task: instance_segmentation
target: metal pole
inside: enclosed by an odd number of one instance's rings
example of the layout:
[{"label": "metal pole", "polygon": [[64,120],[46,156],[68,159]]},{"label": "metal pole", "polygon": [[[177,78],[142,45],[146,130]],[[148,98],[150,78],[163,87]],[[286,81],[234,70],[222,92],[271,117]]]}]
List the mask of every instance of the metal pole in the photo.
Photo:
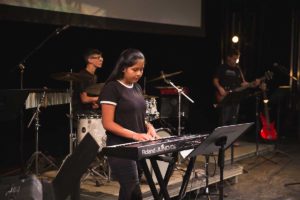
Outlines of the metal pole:
[{"label": "metal pole", "polygon": [[[73,145],[74,140],[73,127],[73,112],[72,107],[73,107],[72,103],[73,89],[73,82],[74,81],[70,80],[69,99],[70,97],[69,110],[69,123],[70,127],[69,142],[69,154],[72,154],[73,152],[73,147],[74,143]],[[70,71],[72,74],[72,69]]]}]

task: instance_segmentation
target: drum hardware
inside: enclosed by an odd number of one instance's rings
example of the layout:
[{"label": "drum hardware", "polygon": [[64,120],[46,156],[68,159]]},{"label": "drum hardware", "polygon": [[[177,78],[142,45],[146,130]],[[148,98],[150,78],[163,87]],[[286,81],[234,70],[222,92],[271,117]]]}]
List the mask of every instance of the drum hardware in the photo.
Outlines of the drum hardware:
[{"label": "drum hardware", "polygon": [[143,96],[148,98],[145,98],[146,104],[146,120],[148,121],[152,121],[159,118],[159,112],[157,110],[157,102],[155,98],[159,98],[158,97],[146,95]]},{"label": "drum hardware", "polygon": [[85,80],[89,80],[90,78],[90,76],[79,73],[75,73],[71,71],[72,72],[65,72],[55,73],[50,75],[53,79],[61,81],[66,81],[70,82],[71,81],[80,82]]},{"label": "drum hardware", "polygon": [[177,90],[178,96],[178,131],[177,129],[178,133],[178,136],[182,135],[181,134],[181,129],[182,131],[181,124],[181,117],[184,113],[181,112],[181,97],[182,95],[188,99],[191,103],[195,103],[194,102],[190,97],[186,95],[182,88],[177,87],[174,83],[167,79],[166,80],[166,76],[162,70],[161,73],[161,77],[163,77],[163,79],[166,83],[170,85]]},{"label": "drum hardware", "polygon": [[30,127],[34,119],[35,121],[35,151],[30,158],[28,162],[27,169],[28,171],[29,169],[34,162],[35,164],[35,174],[38,175],[39,175],[39,156],[43,157],[48,163],[51,166],[55,166],[53,167],[58,168],[53,161],[52,161],[45,155],[40,151],[39,150],[39,126],[40,128],[39,120],[40,108],[42,104],[44,104],[45,97],[46,95],[46,91],[44,91],[39,104],[38,105],[35,112],[32,117],[27,127],[28,128]]},{"label": "drum hardware", "polygon": [[78,121],[77,130],[77,143],[80,143],[81,141],[87,133],[90,133],[91,135],[95,140],[99,146],[100,147],[99,151],[101,151],[102,148],[106,146],[106,136],[105,129],[103,128],[101,116],[97,114],[90,115],[80,114],[82,115],[77,115],[77,123]]},{"label": "drum hardware", "polygon": [[69,154],[72,154],[74,149],[76,137],[75,133],[73,131],[73,102],[72,98],[73,94],[73,81],[78,82],[85,80],[89,80],[90,78],[89,76],[80,74],[81,73],[73,73],[71,68],[70,72],[62,72],[49,75],[53,78],[53,79],[61,81],[68,81],[69,83],[69,92],[68,90],[69,96],[69,115],[68,113],[69,121],[70,132],[69,135]]},{"label": "drum hardware", "polygon": [[110,176],[111,175],[110,168],[107,161],[107,157],[103,156],[104,157],[97,156],[93,164],[92,162],[91,168],[90,166],[84,176],[81,178],[81,182],[87,181],[88,177],[92,177],[95,182],[95,185],[98,187],[104,184],[103,182],[106,181],[106,182],[110,182],[111,179]]},{"label": "drum hardware", "polygon": [[[192,103],[194,103],[194,102],[190,97],[186,95],[182,88],[177,87],[173,82],[165,78],[170,77],[170,74],[164,74],[163,70],[162,72],[161,70],[161,76],[160,76],[165,82],[166,83],[170,85],[177,90],[178,96],[178,124],[177,135],[180,136],[181,136],[181,129],[182,131],[181,122],[181,118],[184,113],[181,112],[181,97],[182,95]],[[178,162],[181,163],[180,159],[178,159]],[[175,75],[175,73],[171,74],[174,75]],[[180,73],[182,72],[181,70]],[[178,158],[180,158],[179,156]],[[178,75],[178,72],[177,73]]]},{"label": "drum hardware", "polygon": [[159,80],[162,80],[169,77],[177,75],[183,72],[181,71],[176,72],[167,74],[164,74],[156,78],[149,80],[148,83],[151,82]]},{"label": "drum hardware", "polygon": [[153,99],[158,98],[160,97],[156,96],[144,94],[145,95],[143,95],[145,99],[155,98]]},{"label": "drum hardware", "polygon": [[[107,145],[106,144],[106,136],[105,129],[103,128],[101,116],[97,114],[92,114],[88,115],[84,114],[79,114],[81,115],[77,115],[77,123],[78,121],[77,130],[77,143],[79,144],[87,133],[90,133],[99,146],[100,147],[98,151],[101,152],[102,148]],[[102,157],[98,156],[97,155],[96,159],[92,165],[88,169],[85,175],[82,177],[81,182],[85,181],[90,175],[95,181],[96,182],[96,186],[101,186],[99,185],[103,184],[103,180],[111,181],[110,180],[110,172],[106,158],[103,155]]]}]

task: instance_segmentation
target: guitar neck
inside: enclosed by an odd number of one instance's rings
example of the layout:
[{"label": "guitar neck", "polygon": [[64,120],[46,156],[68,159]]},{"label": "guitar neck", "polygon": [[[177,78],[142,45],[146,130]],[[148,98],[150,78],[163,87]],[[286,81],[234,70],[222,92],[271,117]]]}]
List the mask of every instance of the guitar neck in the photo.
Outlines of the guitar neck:
[{"label": "guitar neck", "polygon": [[265,116],[267,125],[268,127],[270,123],[269,113],[268,102],[266,92],[264,89],[262,92],[263,93],[263,97],[264,111]]},{"label": "guitar neck", "polygon": [[[235,92],[239,92],[244,90],[248,88],[252,88],[256,86],[256,80],[255,80],[251,82],[250,81],[248,85],[239,87],[234,89],[233,91]],[[264,81],[266,78],[267,77],[263,77],[259,78],[260,81]]]}]

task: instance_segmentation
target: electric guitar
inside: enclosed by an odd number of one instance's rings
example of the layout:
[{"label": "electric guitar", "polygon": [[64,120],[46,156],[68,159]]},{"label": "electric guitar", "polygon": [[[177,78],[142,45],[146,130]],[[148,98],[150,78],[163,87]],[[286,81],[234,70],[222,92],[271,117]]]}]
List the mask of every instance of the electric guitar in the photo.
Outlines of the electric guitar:
[{"label": "electric guitar", "polygon": [[[260,115],[260,117],[262,125],[262,128],[260,132],[260,135],[263,139],[268,140],[277,140],[278,136],[276,129],[274,127],[274,122],[271,122],[270,124],[269,112],[268,105],[268,101],[265,89],[265,86],[263,86],[262,89],[263,98],[264,112],[264,116],[261,112]],[[263,84],[265,84],[264,82]]]},{"label": "electric guitar", "polygon": [[[225,87],[225,89],[227,92],[225,95],[221,95],[219,91],[217,90],[216,94],[215,95],[215,99],[217,104],[221,103],[222,101],[229,93],[240,92],[247,89],[248,88],[252,88],[256,86],[255,82],[257,81],[255,80],[251,82],[245,86],[237,87],[239,88],[229,89]],[[259,78],[257,78],[261,81],[268,80],[272,79],[273,75],[273,73],[274,72],[268,71],[264,73],[266,74],[265,75]]]}]

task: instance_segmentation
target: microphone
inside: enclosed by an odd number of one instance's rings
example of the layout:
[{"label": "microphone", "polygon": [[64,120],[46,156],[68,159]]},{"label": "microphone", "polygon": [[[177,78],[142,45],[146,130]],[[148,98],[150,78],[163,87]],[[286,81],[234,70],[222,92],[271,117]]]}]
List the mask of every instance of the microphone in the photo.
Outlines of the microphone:
[{"label": "microphone", "polygon": [[63,31],[69,28],[71,26],[67,24],[68,25],[62,26],[64,27],[58,28],[56,29],[56,33],[57,35],[61,33]]}]

